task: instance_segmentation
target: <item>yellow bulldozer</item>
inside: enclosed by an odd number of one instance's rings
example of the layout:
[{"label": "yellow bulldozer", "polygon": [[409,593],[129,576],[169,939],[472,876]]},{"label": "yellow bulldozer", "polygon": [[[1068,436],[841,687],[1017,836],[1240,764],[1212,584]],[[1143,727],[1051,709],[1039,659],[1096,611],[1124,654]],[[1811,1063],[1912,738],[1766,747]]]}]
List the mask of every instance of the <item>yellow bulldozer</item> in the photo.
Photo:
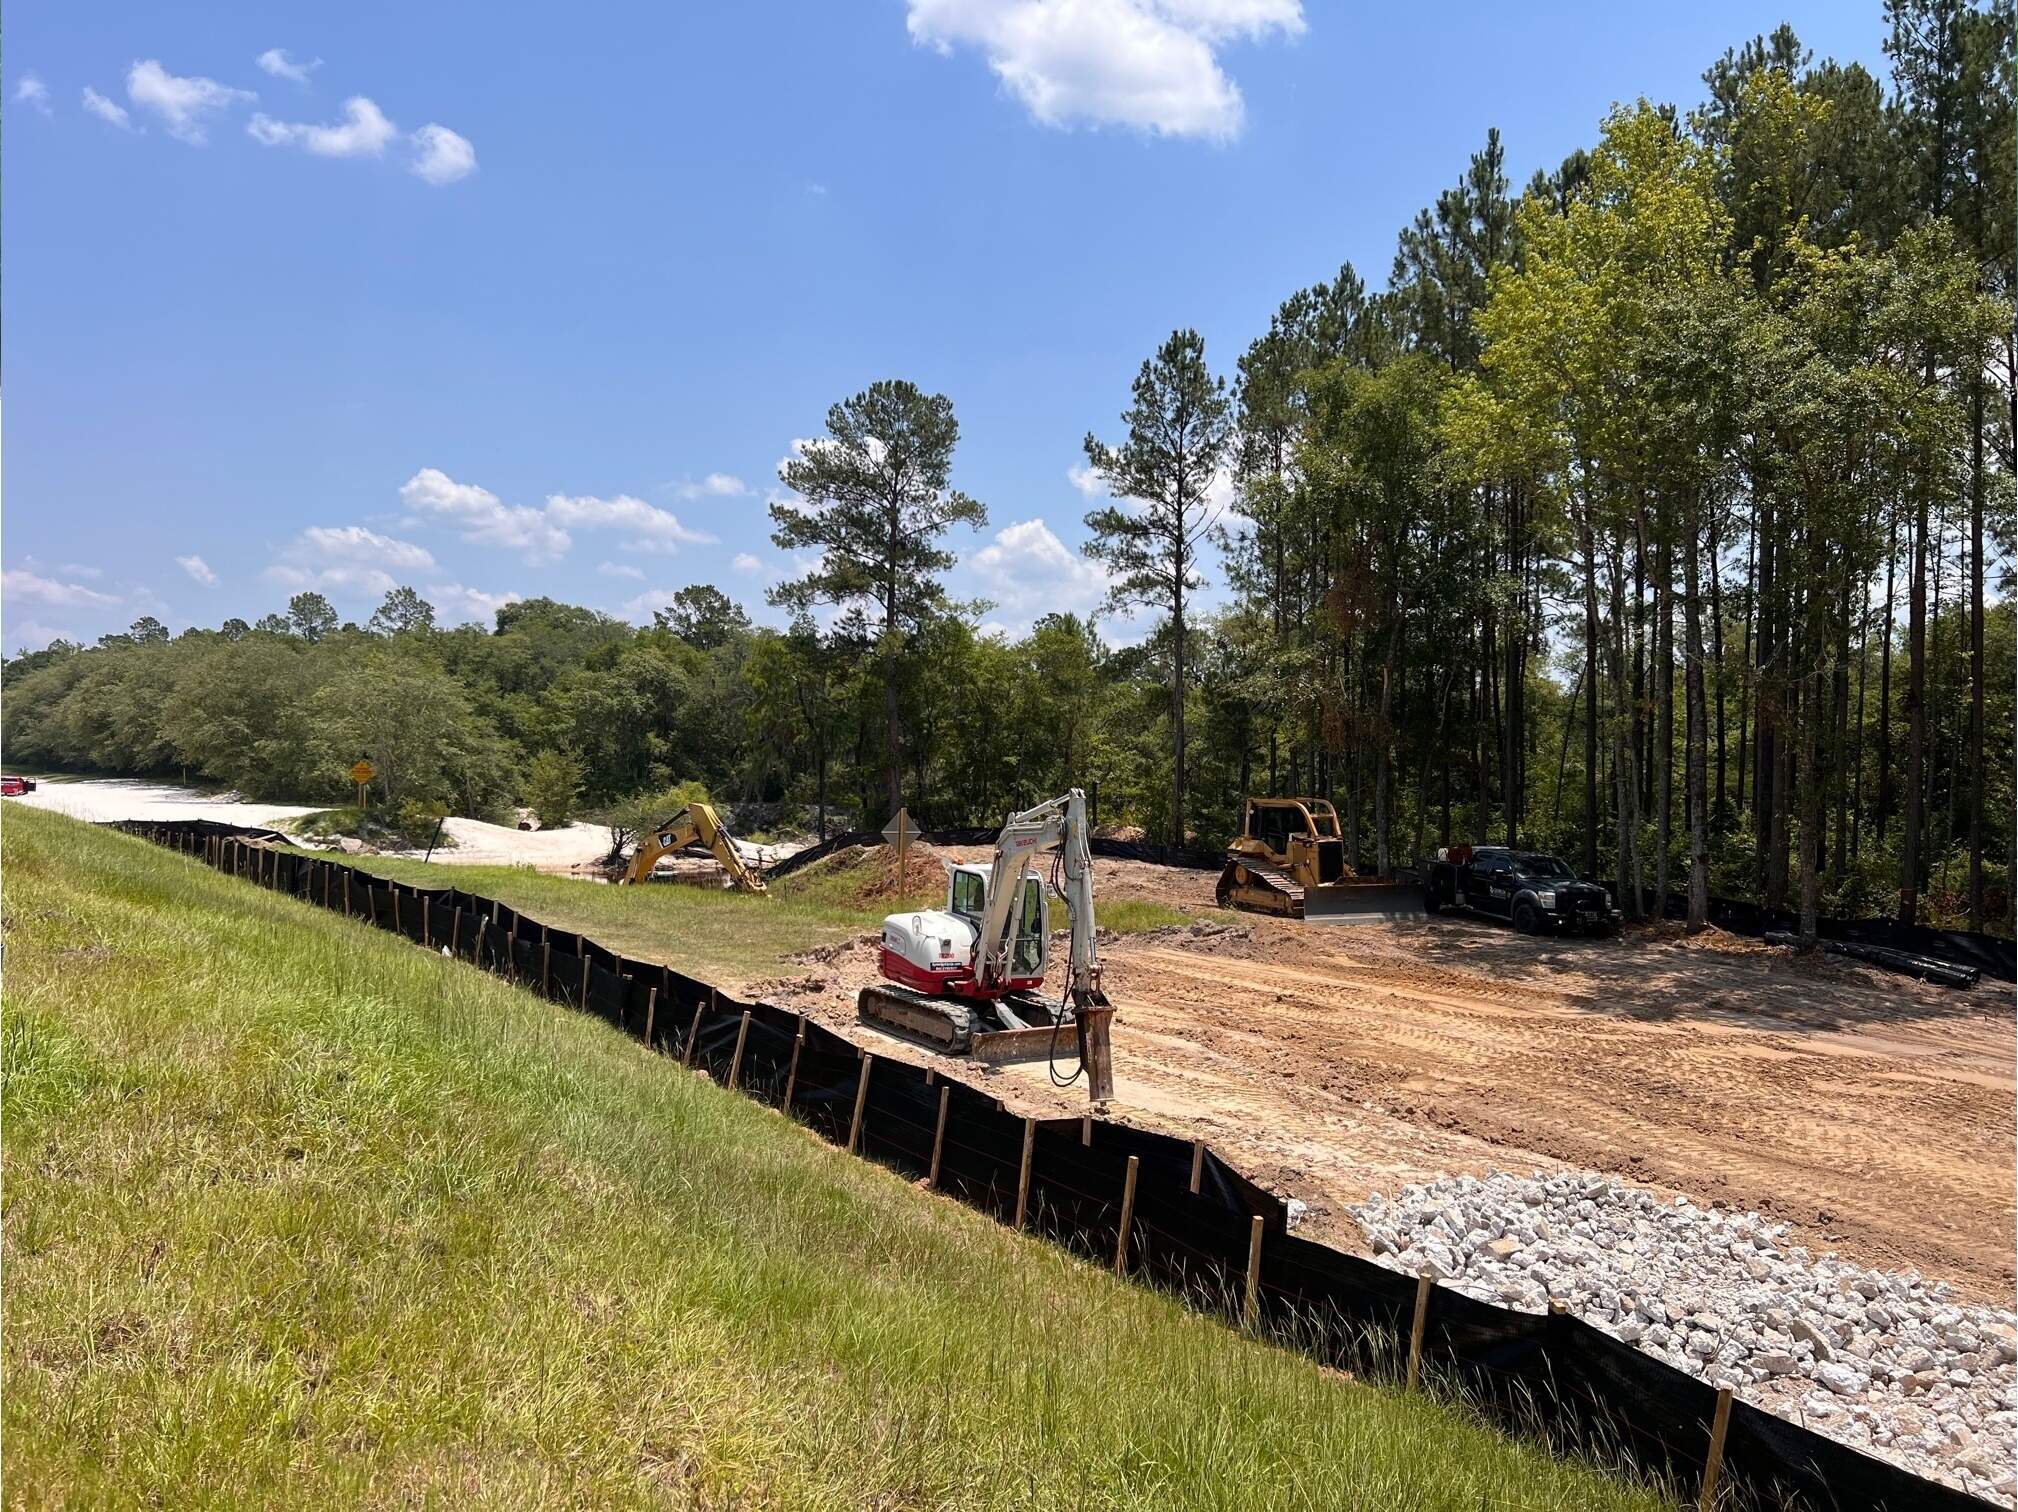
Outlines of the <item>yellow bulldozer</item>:
[{"label": "yellow bulldozer", "polygon": [[710,804],[695,801],[663,823],[641,833],[633,854],[618,881],[619,885],[649,881],[659,860],[696,844],[707,849],[726,872],[730,885],[738,891],[760,894],[767,893],[765,882],[742,858],[725,823]]},{"label": "yellow bulldozer", "polygon": [[1390,879],[1363,879],[1347,864],[1338,817],[1330,801],[1304,797],[1250,797],[1245,802],[1241,832],[1232,839],[1216,891],[1219,906],[1322,922],[1390,922],[1424,913],[1419,889]]}]

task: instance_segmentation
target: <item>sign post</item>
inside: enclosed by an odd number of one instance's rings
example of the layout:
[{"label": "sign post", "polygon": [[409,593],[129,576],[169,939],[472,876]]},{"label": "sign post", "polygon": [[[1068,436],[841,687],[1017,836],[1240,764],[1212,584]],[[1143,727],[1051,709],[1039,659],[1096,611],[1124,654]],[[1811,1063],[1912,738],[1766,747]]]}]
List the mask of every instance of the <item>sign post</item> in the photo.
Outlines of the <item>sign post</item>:
[{"label": "sign post", "polygon": [[909,843],[918,832],[905,807],[901,807],[881,833],[888,844],[895,848],[897,857],[895,892],[902,893],[905,876],[905,862]]},{"label": "sign post", "polygon": [[359,792],[359,805],[361,810],[368,807],[368,786],[375,776],[375,770],[368,760],[360,759],[349,770],[350,779],[357,785]]}]

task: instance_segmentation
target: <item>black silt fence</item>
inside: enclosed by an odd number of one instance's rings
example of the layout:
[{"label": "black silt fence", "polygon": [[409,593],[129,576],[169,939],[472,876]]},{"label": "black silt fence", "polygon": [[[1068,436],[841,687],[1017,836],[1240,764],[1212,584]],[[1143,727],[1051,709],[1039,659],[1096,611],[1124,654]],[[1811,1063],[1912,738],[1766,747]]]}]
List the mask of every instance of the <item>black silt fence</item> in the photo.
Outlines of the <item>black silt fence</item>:
[{"label": "black silt fence", "polygon": [[[205,823],[158,825],[130,822],[115,826],[292,897],[398,933],[602,1019],[658,1051],[777,1107],[819,1135],[1008,1222],[1021,1208],[1026,1228],[1102,1264],[1112,1264],[1120,1237],[1127,1166],[1133,1156],[1138,1176],[1125,1256],[1127,1273],[1206,1309],[1237,1317],[1252,1286],[1255,1327],[1318,1360],[1379,1378],[1399,1376],[1411,1331],[1418,1283],[1384,1267],[1287,1233],[1285,1206],[1239,1171],[1188,1141],[1095,1118],[1026,1120],[962,1081],[866,1051],[831,1030],[772,1004],[744,1002],[661,964],[630,961],[572,932],[557,931],[483,896],[389,883],[340,862],[270,848],[284,836]],[[1431,1291],[1420,1360],[1429,1381],[1456,1391],[1497,1422],[1566,1450],[1625,1460],[1689,1489],[1705,1474],[1718,1395],[1710,1385],[1565,1314],[1523,1314],[1438,1286]],[[1733,1402],[1723,1440],[1723,1505],[1870,1512],[1983,1508],[1988,1504],[1741,1402]],[[1254,1220],[1262,1221],[1258,1265],[1247,1273]]]}]

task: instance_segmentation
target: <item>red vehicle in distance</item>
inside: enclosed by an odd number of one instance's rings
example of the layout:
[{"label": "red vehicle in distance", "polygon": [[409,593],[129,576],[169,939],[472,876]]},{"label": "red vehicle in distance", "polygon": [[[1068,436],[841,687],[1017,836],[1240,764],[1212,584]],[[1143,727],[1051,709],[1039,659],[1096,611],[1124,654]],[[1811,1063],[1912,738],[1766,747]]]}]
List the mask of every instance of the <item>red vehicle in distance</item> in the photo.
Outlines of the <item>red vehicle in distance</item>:
[{"label": "red vehicle in distance", "polygon": [[0,774],[0,797],[21,795],[36,790],[35,780],[17,775]]}]

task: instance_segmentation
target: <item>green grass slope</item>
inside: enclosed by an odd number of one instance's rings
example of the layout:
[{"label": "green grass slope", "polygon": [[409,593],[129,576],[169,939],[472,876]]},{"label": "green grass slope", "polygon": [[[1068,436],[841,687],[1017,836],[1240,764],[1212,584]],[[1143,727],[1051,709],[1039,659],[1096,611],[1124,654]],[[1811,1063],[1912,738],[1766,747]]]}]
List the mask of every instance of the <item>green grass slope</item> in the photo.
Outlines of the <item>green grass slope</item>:
[{"label": "green grass slope", "polygon": [[[428,863],[400,857],[366,854],[343,858],[351,865],[416,887],[451,888],[498,899],[558,929],[584,933],[632,959],[658,962],[706,979],[759,979],[788,971],[792,954],[878,929],[885,914],[944,905],[946,884],[937,865],[914,863],[911,885],[899,896],[864,891],[883,873],[879,865],[837,873],[817,867],[780,878],[765,897],[667,881],[638,887],[612,887],[520,867]],[[1096,906],[1101,928],[1126,934],[1187,923],[1194,916],[1144,900],[1118,899]],[[1053,926],[1066,927],[1070,911],[1054,901]],[[1226,919],[1233,916],[1211,909],[1202,916]]]},{"label": "green grass slope", "polygon": [[10,809],[0,838],[5,932],[4,1122],[4,1464],[8,1504],[621,1506],[952,1507],[1653,1507],[1646,1493],[1481,1429],[1459,1411],[1345,1381],[906,1184],[589,1021],[363,926],[226,879],[159,848],[43,813]]}]

